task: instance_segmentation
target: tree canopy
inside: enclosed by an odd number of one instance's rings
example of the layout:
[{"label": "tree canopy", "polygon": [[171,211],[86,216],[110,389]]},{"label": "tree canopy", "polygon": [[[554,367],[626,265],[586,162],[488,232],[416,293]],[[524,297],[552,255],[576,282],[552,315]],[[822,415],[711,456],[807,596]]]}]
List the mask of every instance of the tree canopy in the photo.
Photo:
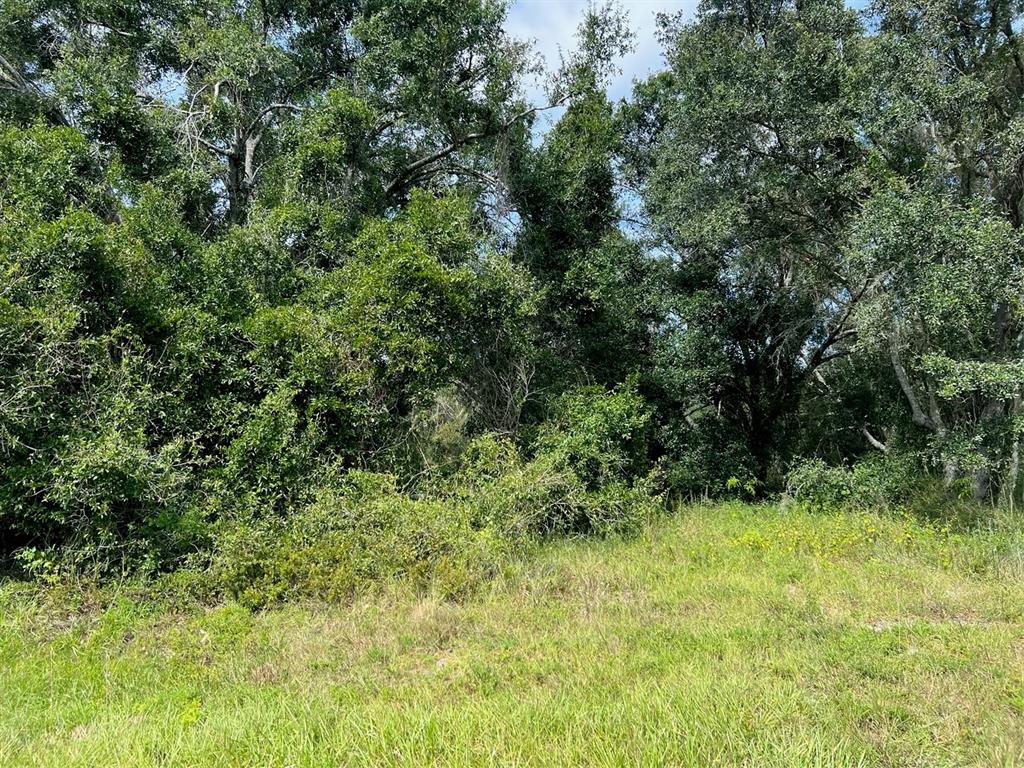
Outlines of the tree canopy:
[{"label": "tree canopy", "polygon": [[[522,504],[553,511],[534,530],[598,530],[613,515],[653,493],[766,495],[807,485],[807,473],[915,477],[993,505],[1018,500],[1024,369],[1024,146],[1022,4],[1016,0],[882,0],[859,12],[836,0],[704,0],[695,14],[659,17],[665,65],[617,103],[606,92],[618,58],[632,45],[627,17],[613,5],[593,6],[582,16],[577,44],[555,72],[542,72],[528,42],[509,37],[500,0],[127,0],[3,0],[0,32],[0,555],[59,550],[97,561],[162,568],[219,546],[231,525],[287,521],[300,510],[323,510],[379,475],[411,500],[401,514],[420,514],[423,499],[473,492],[518,500],[511,477],[540,489]],[[481,531],[505,517],[480,500],[482,512],[459,523]],[[544,102],[526,98],[534,76],[549,82]],[[550,108],[557,118],[543,131],[536,116]]]}]

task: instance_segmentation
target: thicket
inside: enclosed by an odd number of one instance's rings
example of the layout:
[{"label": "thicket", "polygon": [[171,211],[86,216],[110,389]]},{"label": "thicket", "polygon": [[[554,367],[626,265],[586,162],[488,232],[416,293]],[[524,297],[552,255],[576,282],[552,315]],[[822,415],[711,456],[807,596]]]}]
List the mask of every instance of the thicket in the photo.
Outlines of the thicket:
[{"label": "thicket", "polygon": [[[590,8],[581,21],[577,48],[549,73],[504,29],[505,7],[494,0],[341,0],[297,2],[4,0],[0,14],[0,552],[7,568],[34,574],[190,571],[208,588],[257,604],[301,593],[333,598],[397,577],[459,595],[541,536],[632,532],[669,496],[789,495],[815,505],[926,506],[971,499],[980,509],[1019,501],[1024,275],[1024,49],[1018,34],[1023,6],[1008,0],[881,0],[862,12],[834,0],[704,0],[695,18],[660,18],[666,65],[613,104],[606,87],[631,39],[626,18],[612,6]],[[541,102],[524,97],[533,76],[547,83]]]}]

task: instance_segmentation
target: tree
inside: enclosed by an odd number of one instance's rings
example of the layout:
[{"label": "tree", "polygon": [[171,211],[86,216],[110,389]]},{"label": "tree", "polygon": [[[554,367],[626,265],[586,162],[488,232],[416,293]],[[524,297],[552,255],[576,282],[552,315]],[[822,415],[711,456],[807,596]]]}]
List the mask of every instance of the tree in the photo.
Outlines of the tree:
[{"label": "tree", "polygon": [[[863,129],[894,181],[867,205],[857,239],[858,269],[874,278],[863,314],[864,340],[877,351],[883,345],[913,424],[931,436],[932,457],[941,463],[947,485],[968,472],[979,501],[999,491],[1011,499],[1016,490],[1019,399],[1016,365],[1020,358],[1020,238],[1024,149],[1019,136],[1019,111],[1024,90],[1021,44],[1015,29],[1021,8],[1015,3],[942,2],[879,4],[872,10],[880,31],[872,40],[871,95]],[[1005,473],[1004,483],[993,482],[993,473]]]},{"label": "tree", "polygon": [[524,337],[522,328],[534,305],[530,278],[493,249],[476,216],[496,182],[494,145],[529,120],[533,111],[518,96],[526,49],[503,32],[503,6],[488,0],[307,3],[67,3],[30,0],[7,7],[0,22],[0,158],[0,409],[4,547],[81,543],[84,550],[163,561],[196,544],[194,527],[227,515],[283,513],[302,501],[317,473],[362,464],[416,471],[400,454],[416,412],[440,389],[461,388],[470,402],[487,400],[485,379]]},{"label": "tree", "polygon": [[510,165],[511,201],[521,220],[515,244],[517,259],[528,267],[544,291],[539,312],[543,386],[564,387],[581,378],[613,386],[644,366],[652,325],[657,322],[659,309],[655,277],[659,265],[624,231],[617,163],[623,135],[616,111],[603,92],[619,56],[629,49],[632,39],[624,16],[612,6],[592,7],[578,28],[579,49],[565,60],[553,84],[552,100],[569,97],[567,108],[536,148],[524,144]]},{"label": "tree", "polygon": [[693,23],[665,17],[661,22],[670,68],[638,86],[630,111],[631,141],[627,159],[655,233],[672,255],[672,306],[660,333],[661,382],[667,402],[673,402],[672,429],[699,432],[699,420],[724,421],[742,440],[758,483],[771,482],[777,458],[787,455],[795,411],[818,369],[849,351],[851,311],[867,287],[847,270],[846,231],[872,181],[860,127],[864,94],[864,34],[855,14],[834,1],[792,3],[770,1],[753,3],[703,2]]},{"label": "tree", "polygon": [[1020,363],[1020,322],[1013,309],[1022,290],[1022,240],[1008,222],[982,206],[966,207],[937,195],[917,191],[893,192],[879,194],[867,207],[858,228],[858,256],[866,273],[882,277],[858,310],[861,346],[888,355],[914,425],[931,434],[933,457],[941,461],[947,485],[968,470],[973,476],[975,496],[983,501],[992,491],[992,470],[1008,472],[1011,494],[1017,471],[1009,458],[1019,430],[1015,422],[1022,382]]}]

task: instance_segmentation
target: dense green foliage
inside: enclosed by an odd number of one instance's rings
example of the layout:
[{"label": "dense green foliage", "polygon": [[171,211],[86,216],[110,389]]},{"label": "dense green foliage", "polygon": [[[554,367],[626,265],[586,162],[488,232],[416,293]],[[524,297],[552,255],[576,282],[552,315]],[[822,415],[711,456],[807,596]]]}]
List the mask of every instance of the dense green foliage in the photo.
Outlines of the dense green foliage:
[{"label": "dense green foliage", "polygon": [[[499,0],[350,0],[299,2],[1,0],[0,30],[0,558],[27,572],[204,569],[213,587],[257,604],[295,593],[334,597],[398,576],[460,594],[540,536],[633,531],[654,513],[662,493],[761,496],[786,491],[814,503],[906,504],[908,487],[1005,506],[1019,498],[1024,278],[1024,60],[1018,0],[883,0],[860,14],[833,0],[705,0],[695,19],[661,18],[667,66],[615,105],[605,91],[616,60],[631,45],[627,21],[614,7],[593,7],[581,22],[578,46],[549,77],[548,105],[525,100],[525,79],[536,70],[527,44],[508,38]],[[547,106],[561,109],[549,131],[536,130],[536,114]]]}]

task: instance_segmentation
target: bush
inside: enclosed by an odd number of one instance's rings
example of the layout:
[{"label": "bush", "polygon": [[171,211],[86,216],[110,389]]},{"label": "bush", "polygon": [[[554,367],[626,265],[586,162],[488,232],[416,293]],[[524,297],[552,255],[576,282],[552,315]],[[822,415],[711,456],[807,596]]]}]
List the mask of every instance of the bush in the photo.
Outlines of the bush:
[{"label": "bush", "polygon": [[447,597],[463,595],[497,570],[508,547],[494,531],[475,525],[470,506],[439,498],[414,498],[398,491],[395,476],[351,471],[335,489],[321,490],[315,502],[285,519],[252,519],[232,522],[221,527],[211,571],[221,590],[252,607],[291,597],[312,597],[330,600],[344,599],[387,583],[404,582],[419,590],[432,589]]},{"label": "bush", "polygon": [[758,490],[755,467],[756,463],[740,434],[716,419],[706,418],[687,423],[683,419],[670,418],[658,427],[657,440],[666,454],[666,484],[674,494],[690,499],[713,496],[751,496],[747,489]]},{"label": "bush", "polygon": [[802,460],[793,466],[787,476],[787,493],[791,498],[816,508],[831,509],[843,506],[876,509],[890,509],[903,506],[925,482],[911,455],[896,453],[871,455],[850,466],[832,466],[817,458]]},{"label": "bush", "polygon": [[[531,460],[524,460],[514,445],[493,436],[486,436],[473,442],[466,453],[464,463],[448,482],[448,492],[473,506],[484,524],[495,527],[503,536],[516,540],[552,534],[580,534],[605,535],[635,531],[654,514],[661,501],[655,496],[657,477],[652,474],[641,478],[619,477],[604,470],[581,476],[576,459],[583,454],[594,461],[584,463],[584,467],[621,465],[621,457],[608,457],[580,437],[581,430],[571,435],[559,435],[548,425],[540,442],[540,449]],[[582,450],[578,452],[564,450],[567,446]]]},{"label": "bush", "polygon": [[991,511],[971,501],[970,488],[961,483],[945,486],[942,481],[923,470],[917,458],[911,453],[893,452],[868,456],[850,466],[832,466],[817,458],[803,460],[794,464],[787,476],[787,497],[814,510],[832,510],[842,508],[865,511],[887,511],[906,514],[919,519],[941,522],[959,528],[969,527],[982,520],[991,520]]},{"label": "bush", "polygon": [[598,386],[582,387],[568,392],[556,400],[551,419],[542,426],[537,442],[537,453],[549,456],[555,464],[573,471],[590,490],[611,482],[629,482],[642,473],[647,462],[650,414],[643,398],[637,393],[635,383],[631,382],[610,392]]},{"label": "bush", "polygon": [[854,495],[854,475],[847,466],[830,466],[818,457],[797,462],[791,469],[787,476],[787,494],[794,499],[815,508],[832,509],[846,504]]},{"label": "bush", "polygon": [[215,589],[254,607],[292,597],[312,597],[329,600],[348,599],[355,594],[397,582],[447,597],[463,596],[498,571],[507,559],[526,553],[541,537],[553,534],[634,534],[660,507],[653,475],[629,482],[622,479],[585,483],[562,451],[543,452],[526,461],[514,443],[489,434],[470,443],[453,472],[425,477],[414,493],[401,491],[394,475],[351,470],[314,493],[314,500],[289,515],[243,514],[219,523],[211,569]]}]

